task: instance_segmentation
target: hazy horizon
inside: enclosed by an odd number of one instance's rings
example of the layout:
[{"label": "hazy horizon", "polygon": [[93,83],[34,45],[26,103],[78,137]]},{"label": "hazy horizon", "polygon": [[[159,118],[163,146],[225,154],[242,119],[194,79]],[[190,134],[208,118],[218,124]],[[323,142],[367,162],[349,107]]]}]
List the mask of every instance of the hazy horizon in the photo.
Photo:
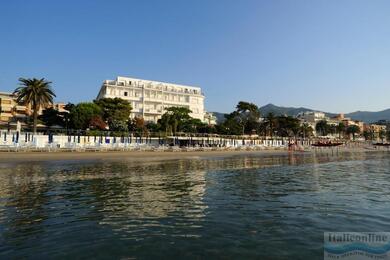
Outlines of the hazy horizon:
[{"label": "hazy horizon", "polygon": [[41,1],[27,2],[17,1],[1,3],[0,31],[2,38],[0,45],[0,91],[12,91],[17,87],[19,77],[43,77],[53,82],[58,101],[69,102],[89,101],[95,98],[103,81],[121,76],[127,76],[201,87],[206,96],[206,110],[227,113],[233,110],[238,101],[247,101],[262,106],[270,103],[286,107],[302,107],[333,113],[348,113],[358,111],[381,111],[389,108],[390,78],[388,71],[390,64],[390,1],[302,1],[224,1],[181,1],[177,0],[132,2],[126,1],[63,2]]}]

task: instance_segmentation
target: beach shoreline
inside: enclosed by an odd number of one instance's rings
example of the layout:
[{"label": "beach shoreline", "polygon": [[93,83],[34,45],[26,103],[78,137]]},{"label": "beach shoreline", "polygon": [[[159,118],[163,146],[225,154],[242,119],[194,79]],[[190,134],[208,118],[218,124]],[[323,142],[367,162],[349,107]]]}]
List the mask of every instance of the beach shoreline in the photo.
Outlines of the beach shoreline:
[{"label": "beach shoreline", "polygon": [[289,151],[285,149],[249,150],[227,150],[223,151],[219,150],[213,151],[95,151],[64,151],[48,152],[50,151],[36,152],[29,151],[21,152],[0,152],[0,163],[11,162],[47,161],[73,161],[96,160],[153,160],[176,159],[181,159],[197,157],[201,158],[214,157],[221,157],[239,155],[280,155],[297,154],[320,153],[349,153],[372,152],[387,152],[382,150],[377,150],[357,148],[346,148],[348,149],[332,150],[331,149],[325,150],[293,151]]},{"label": "beach shoreline", "polygon": [[279,155],[283,154],[287,155],[289,151],[285,150],[269,149],[270,150],[248,151],[244,150],[220,151],[189,151],[185,152],[181,151],[174,152],[170,151],[103,151],[92,152],[90,151],[84,152],[67,152],[63,151],[51,152],[0,152],[0,163],[8,162],[29,161],[64,161],[102,160],[147,160],[179,159],[198,157],[221,157],[237,155],[273,155],[271,154]]}]

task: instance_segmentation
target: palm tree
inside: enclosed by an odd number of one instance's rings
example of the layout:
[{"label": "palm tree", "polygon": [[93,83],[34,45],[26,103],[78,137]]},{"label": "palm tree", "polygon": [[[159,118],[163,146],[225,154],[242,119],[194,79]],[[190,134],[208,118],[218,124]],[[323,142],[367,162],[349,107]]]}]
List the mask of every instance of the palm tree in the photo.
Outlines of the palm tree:
[{"label": "palm tree", "polygon": [[39,109],[53,103],[53,97],[56,97],[50,86],[51,82],[47,81],[43,78],[41,79],[31,78],[33,79],[19,78],[20,86],[16,88],[13,94],[16,95],[16,99],[17,103],[21,103],[25,105],[30,105],[33,111],[33,132],[36,133],[37,123],[37,118]]},{"label": "palm tree", "polygon": [[352,134],[353,138],[354,141],[355,139],[355,135],[360,133],[360,130],[359,126],[355,125],[350,125],[346,130],[347,134]]},{"label": "palm tree", "polygon": [[313,128],[307,123],[303,123],[300,127],[300,132],[303,138],[310,137],[313,135]]},{"label": "palm tree", "polygon": [[328,134],[330,130],[330,127],[327,122],[326,120],[322,120],[318,122],[317,123],[315,127],[317,132],[318,132],[323,136],[329,135]]},{"label": "palm tree", "polygon": [[340,122],[336,127],[337,131],[339,134],[339,139],[341,139],[341,137],[344,132],[346,127],[344,123],[342,122]]},{"label": "palm tree", "polygon": [[265,122],[269,130],[269,132],[272,139],[274,129],[276,125],[276,121],[277,121],[274,114],[275,113],[269,112],[266,117],[265,120]]}]

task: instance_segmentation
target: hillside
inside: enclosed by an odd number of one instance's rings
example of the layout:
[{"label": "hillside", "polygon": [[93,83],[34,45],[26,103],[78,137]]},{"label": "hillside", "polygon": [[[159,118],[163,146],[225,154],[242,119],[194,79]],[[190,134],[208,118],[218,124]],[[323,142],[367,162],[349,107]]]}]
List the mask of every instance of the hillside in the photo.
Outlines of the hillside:
[{"label": "hillside", "polygon": [[386,110],[375,112],[363,111],[359,111],[347,114],[346,113],[346,117],[351,117],[352,119],[359,120],[369,123],[376,122],[380,120],[385,120],[390,121],[390,109],[386,109]]},{"label": "hillside", "polygon": [[[299,113],[311,111],[319,111],[303,107],[296,108],[294,107],[287,107],[277,106],[272,104],[268,104],[260,108],[261,114],[264,116],[271,112],[277,115],[297,116]],[[325,112],[324,112],[327,116],[331,117],[336,115],[336,114]]]},{"label": "hillside", "polygon": [[[390,121],[390,109],[385,110],[376,112],[362,111],[358,111],[346,114],[344,116],[349,117],[354,120],[358,120],[363,121],[367,123],[371,123],[376,122],[380,120],[385,120]],[[277,115],[297,116],[299,113],[311,111],[319,111],[317,110],[311,109],[303,107],[289,107],[277,106],[273,104],[267,104],[267,105],[260,107],[260,111],[263,117],[264,116],[271,112]],[[224,113],[213,112],[217,118],[217,122],[224,122]],[[327,115],[325,116],[332,117],[337,114],[322,111]]]}]

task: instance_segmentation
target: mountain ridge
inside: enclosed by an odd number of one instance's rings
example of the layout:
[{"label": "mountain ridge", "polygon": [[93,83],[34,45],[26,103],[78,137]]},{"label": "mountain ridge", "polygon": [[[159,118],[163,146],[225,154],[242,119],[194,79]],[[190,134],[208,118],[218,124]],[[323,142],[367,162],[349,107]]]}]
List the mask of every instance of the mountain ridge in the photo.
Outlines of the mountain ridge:
[{"label": "mountain ridge", "polygon": [[[271,112],[277,115],[297,116],[299,113],[306,112],[311,112],[316,111],[325,113],[329,117],[333,117],[337,115],[336,113],[332,113],[324,111],[303,107],[290,107],[278,106],[270,103],[258,108],[263,116]],[[358,120],[367,123],[372,123],[377,122],[380,120],[385,120],[390,121],[390,108],[383,110],[374,112],[372,111],[362,111],[360,110],[353,112],[345,114],[345,117],[348,117],[354,120]],[[223,122],[225,113],[213,112],[217,118],[217,122]]]}]

